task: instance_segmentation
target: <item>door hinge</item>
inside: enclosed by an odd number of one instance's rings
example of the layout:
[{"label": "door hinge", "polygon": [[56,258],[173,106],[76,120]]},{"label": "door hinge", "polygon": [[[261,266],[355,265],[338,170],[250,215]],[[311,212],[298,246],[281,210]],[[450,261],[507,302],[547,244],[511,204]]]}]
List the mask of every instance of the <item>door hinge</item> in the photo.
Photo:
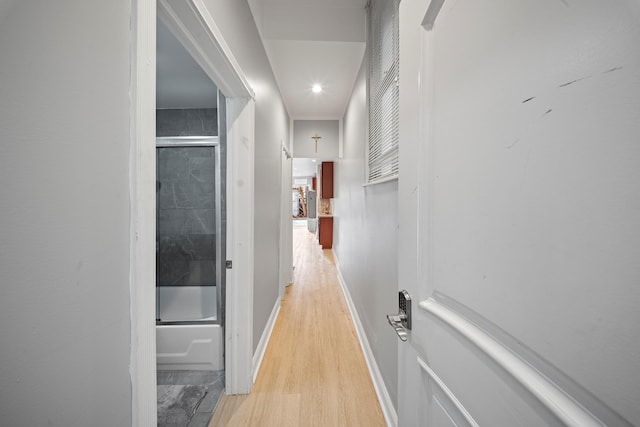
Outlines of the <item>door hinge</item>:
[{"label": "door hinge", "polygon": [[226,260],[225,265],[226,269],[232,269],[232,261],[230,260]]}]

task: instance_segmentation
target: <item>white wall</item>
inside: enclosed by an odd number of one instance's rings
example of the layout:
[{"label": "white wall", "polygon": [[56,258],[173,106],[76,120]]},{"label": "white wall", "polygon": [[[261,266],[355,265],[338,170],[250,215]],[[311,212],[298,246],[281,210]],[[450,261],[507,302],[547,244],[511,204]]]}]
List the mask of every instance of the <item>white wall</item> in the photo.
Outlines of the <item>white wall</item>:
[{"label": "white wall", "polygon": [[[297,158],[313,158],[329,160],[337,159],[339,155],[339,120],[294,120],[293,125],[294,129],[293,134],[293,155]],[[315,141],[311,138],[316,135],[321,137],[317,142],[317,152]]]},{"label": "white wall", "polygon": [[395,181],[364,187],[365,173],[365,157],[366,97],[365,66],[360,71],[344,119],[344,157],[335,163],[334,174],[335,197],[333,201],[334,229],[334,250],[337,256],[341,272],[354,302],[375,358],[391,398],[395,405],[397,394],[397,338],[393,329],[388,325],[386,314],[397,313],[397,219],[398,183]]},{"label": "white wall", "polygon": [[281,143],[288,144],[289,138],[289,118],[249,7],[246,1],[225,1],[207,0],[206,5],[255,93],[255,204],[255,256],[253,332],[254,350],[257,346],[274,306],[279,297],[280,264],[278,248],[280,244],[281,216],[281,186],[282,182]]},{"label": "white wall", "polygon": [[0,8],[0,197],[0,415],[3,425],[96,426],[126,426],[132,423],[132,399],[130,371],[129,206],[129,168],[130,6],[128,1],[65,0],[56,2],[37,0],[6,2]]}]

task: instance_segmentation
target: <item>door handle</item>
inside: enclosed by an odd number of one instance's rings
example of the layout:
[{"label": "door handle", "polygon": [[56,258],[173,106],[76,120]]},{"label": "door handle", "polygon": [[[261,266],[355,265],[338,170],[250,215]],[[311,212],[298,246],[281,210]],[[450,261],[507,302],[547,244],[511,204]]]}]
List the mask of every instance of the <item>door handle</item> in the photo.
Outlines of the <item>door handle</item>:
[{"label": "door handle", "polygon": [[399,314],[397,315],[388,315],[386,316],[390,325],[394,328],[398,336],[403,342],[407,341],[407,331],[402,323],[404,315]]},{"label": "door handle", "polygon": [[399,308],[398,314],[394,315],[387,315],[387,319],[389,323],[394,329],[399,338],[404,342],[408,340],[408,331],[411,330],[411,298],[409,293],[405,290],[399,292],[398,301]]}]

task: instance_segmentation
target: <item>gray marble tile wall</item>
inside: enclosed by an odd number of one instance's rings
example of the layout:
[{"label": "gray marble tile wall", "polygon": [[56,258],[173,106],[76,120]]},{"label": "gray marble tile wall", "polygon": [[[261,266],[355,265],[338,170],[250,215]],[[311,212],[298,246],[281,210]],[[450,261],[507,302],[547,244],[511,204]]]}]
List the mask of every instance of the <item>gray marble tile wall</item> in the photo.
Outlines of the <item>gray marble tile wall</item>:
[{"label": "gray marble tile wall", "polygon": [[160,109],[156,110],[156,136],[161,137],[184,136],[218,136],[218,130],[217,109],[211,108],[201,109]]},{"label": "gray marble tile wall", "polygon": [[157,149],[157,177],[158,181],[157,206],[157,240],[158,246],[157,263],[158,286],[215,286],[216,233],[215,176],[214,147],[168,147]]}]

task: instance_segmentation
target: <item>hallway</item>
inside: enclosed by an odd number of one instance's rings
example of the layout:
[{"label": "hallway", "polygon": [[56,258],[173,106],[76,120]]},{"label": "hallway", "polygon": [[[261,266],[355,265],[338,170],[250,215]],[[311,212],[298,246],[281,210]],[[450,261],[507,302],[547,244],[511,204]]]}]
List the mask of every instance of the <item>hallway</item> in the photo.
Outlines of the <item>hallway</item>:
[{"label": "hallway", "polygon": [[250,395],[224,396],[209,426],[385,426],[384,420],[343,293],[340,288],[332,251],[321,249],[316,240],[316,235],[307,231],[306,227],[295,226],[293,230],[294,261],[295,271],[293,285],[288,287],[256,382]]}]

